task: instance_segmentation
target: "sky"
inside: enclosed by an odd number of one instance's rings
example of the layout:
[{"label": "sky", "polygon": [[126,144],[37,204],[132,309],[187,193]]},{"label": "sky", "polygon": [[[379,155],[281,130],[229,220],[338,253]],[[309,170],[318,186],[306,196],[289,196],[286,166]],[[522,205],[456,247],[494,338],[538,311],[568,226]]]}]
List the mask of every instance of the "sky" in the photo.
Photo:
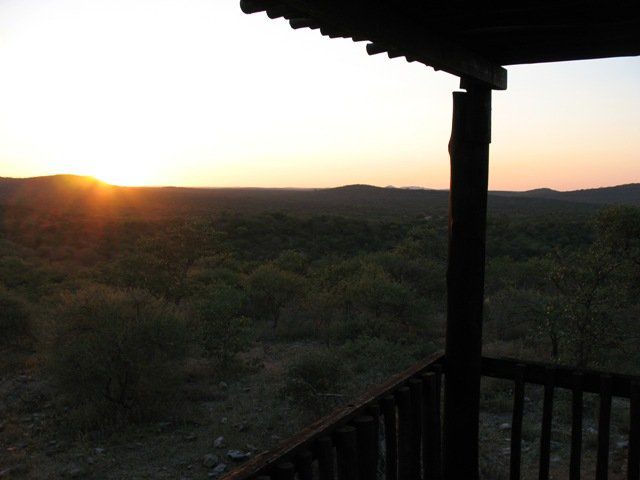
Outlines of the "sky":
[{"label": "sky", "polygon": [[[315,30],[291,30],[285,20],[270,20],[265,14],[243,15],[236,0],[0,0],[0,176],[23,177],[64,173],[91,175],[111,183],[126,185],[325,187],[357,183],[447,188],[449,180],[448,142],[451,123],[451,93],[459,88],[457,78],[416,63],[365,54],[365,43],[324,38]],[[567,190],[640,182],[640,58],[627,58],[509,67],[509,89],[493,95],[493,142],[491,148],[490,189],[521,190],[543,187]]]}]

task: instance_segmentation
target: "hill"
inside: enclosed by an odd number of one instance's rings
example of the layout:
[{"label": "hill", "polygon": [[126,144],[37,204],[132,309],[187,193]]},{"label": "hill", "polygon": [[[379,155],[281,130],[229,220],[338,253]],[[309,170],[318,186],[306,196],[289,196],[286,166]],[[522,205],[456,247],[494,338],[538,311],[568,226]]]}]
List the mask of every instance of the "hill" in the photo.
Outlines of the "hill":
[{"label": "hill", "polygon": [[640,206],[640,183],[633,183],[624,185],[569,191],[563,192],[547,188],[543,188],[520,192],[512,192],[508,191],[500,192],[491,192],[495,195],[525,198],[536,198],[557,200],[580,203],[587,203],[597,205],[620,204],[635,205]]},{"label": "hill", "polygon": [[[448,192],[444,190],[414,189],[353,185],[322,189],[225,188],[135,187],[112,186],[90,177],[67,175],[55,175],[20,179],[0,177],[0,205],[13,208],[24,208],[52,215],[78,215],[92,217],[140,217],[149,218],[194,215],[208,215],[217,216],[224,213],[247,213],[267,211],[285,211],[301,214],[333,214],[379,218],[408,217],[447,214]],[[640,184],[565,192],[541,189],[524,192],[489,192],[489,213],[498,214],[506,213],[545,214],[553,212],[579,213],[592,211],[594,206],[616,203],[640,205]]]}]

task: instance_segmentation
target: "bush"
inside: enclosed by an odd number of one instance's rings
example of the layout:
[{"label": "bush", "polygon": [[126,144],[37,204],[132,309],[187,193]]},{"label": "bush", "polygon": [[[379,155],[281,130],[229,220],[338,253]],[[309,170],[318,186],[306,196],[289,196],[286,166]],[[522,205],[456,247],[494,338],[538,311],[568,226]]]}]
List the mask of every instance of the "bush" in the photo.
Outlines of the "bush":
[{"label": "bush", "polygon": [[286,372],[286,381],[284,392],[294,404],[317,415],[320,415],[336,404],[336,400],[340,398],[338,393],[342,377],[344,373],[340,358],[328,351],[311,352],[300,358],[290,365]]},{"label": "bush", "polygon": [[233,366],[238,354],[249,347],[251,338],[250,320],[240,315],[245,299],[243,291],[229,285],[215,285],[209,287],[199,298],[191,300],[191,307],[194,312],[192,330],[208,358],[213,359],[218,367],[226,370]]},{"label": "bush", "polygon": [[181,319],[171,306],[139,291],[124,291],[103,287],[90,287],[65,297],[55,319],[48,360],[51,372],[66,401],[84,415],[81,428],[92,428],[105,423],[121,420],[141,420],[153,415],[173,401],[180,370],[177,364],[185,355],[187,342],[184,325]]},{"label": "bush", "polygon": [[2,346],[13,345],[22,340],[31,336],[31,327],[30,318],[25,303],[15,295],[0,285],[0,342]]},{"label": "bush", "polygon": [[[368,374],[374,374],[379,378],[375,380],[383,380],[390,375],[401,371],[417,361],[421,357],[419,349],[411,345],[394,343],[383,338],[362,336],[354,340],[346,342],[339,350],[339,357],[345,361],[349,362],[350,368],[353,372],[359,375]],[[431,353],[436,348],[431,345]]]}]

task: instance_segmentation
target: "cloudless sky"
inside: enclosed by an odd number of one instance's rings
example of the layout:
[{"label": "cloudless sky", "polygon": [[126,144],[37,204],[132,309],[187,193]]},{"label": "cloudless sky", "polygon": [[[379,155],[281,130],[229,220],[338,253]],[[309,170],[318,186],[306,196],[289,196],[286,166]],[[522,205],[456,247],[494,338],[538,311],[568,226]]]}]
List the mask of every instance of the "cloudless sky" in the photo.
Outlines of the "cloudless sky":
[{"label": "cloudless sky", "polygon": [[[356,183],[447,188],[449,170],[447,148],[451,122],[451,92],[459,87],[456,77],[383,55],[368,57],[362,43],[324,38],[317,31],[291,30],[284,20],[272,21],[263,14],[243,15],[236,0],[0,0],[0,176],[20,177],[61,173],[88,174],[117,184],[208,186],[285,186],[318,187]],[[640,58],[630,58],[509,67],[509,90],[494,93],[490,188],[519,190],[545,186],[563,190],[640,182]]]}]

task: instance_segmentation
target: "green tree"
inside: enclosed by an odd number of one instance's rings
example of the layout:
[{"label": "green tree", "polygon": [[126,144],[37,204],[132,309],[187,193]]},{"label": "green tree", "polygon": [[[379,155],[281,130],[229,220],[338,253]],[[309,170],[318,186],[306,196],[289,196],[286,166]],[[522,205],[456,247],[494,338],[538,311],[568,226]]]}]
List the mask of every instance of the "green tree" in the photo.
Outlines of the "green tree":
[{"label": "green tree", "polygon": [[611,341],[616,338],[616,326],[612,320],[620,304],[620,291],[616,276],[620,262],[595,244],[585,250],[557,252],[553,268],[550,273],[550,278],[556,289],[558,301],[551,314],[560,317],[563,331],[561,337],[574,362],[580,367],[586,367],[597,361],[599,352]]},{"label": "green tree", "polygon": [[219,284],[217,285],[210,285],[207,289],[200,292],[197,298],[190,299],[190,307],[194,314],[192,322],[194,333],[207,355],[215,360],[219,367],[226,369],[232,365],[238,353],[248,348],[250,337],[250,331],[248,319],[242,316],[242,310],[247,297],[241,289],[229,285]]},{"label": "green tree", "polygon": [[196,262],[210,253],[217,241],[217,234],[206,224],[195,222],[183,222],[169,225],[166,230],[152,237],[146,237],[139,240],[132,252],[120,259],[109,273],[109,282],[122,287],[147,290],[157,297],[178,304],[189,292],[189,275]]},{"label": "green tree", "polygon": [[48,357],[48,366],[62,394],[73,410],[85,412],[87,428],[108,420],[145,418],[175,399],[180,369],[178,363],[187,353],[188,339],[184,321],[173,305],[159,300],[142,291],[124,291],[101,286],[91,286],[63,297],[52,319],[52,335]]},{"label": "green tree", "polygon": [[359,305],[372,312],[377,318],[386,313],[398,317],[402,315],[407,309],[410,302],[411,292],[404,284],[395,280],[381,267],[371,263],[367,263],[349,285],[347,291],[349,296],[355,304]]},{"label": "green tree", "polygon": [[5,288],[4,286],[0,285],[0,341],[2,345],[9,345],[13,346],[18,342],[23,340],[31,335],[31,329],[30,316],[25,302],[16,295]]},{"label": "green tree", "polygon": [[267,263],[260,266],[251,273],[246,280],[246,289],[251,310],[256,318],[268,318],[272,323],[274,329],[276,328],[283,308],[294,300],[301,297],[304,291],[304,278],[292,272],[283,270],[271,263]]}]

